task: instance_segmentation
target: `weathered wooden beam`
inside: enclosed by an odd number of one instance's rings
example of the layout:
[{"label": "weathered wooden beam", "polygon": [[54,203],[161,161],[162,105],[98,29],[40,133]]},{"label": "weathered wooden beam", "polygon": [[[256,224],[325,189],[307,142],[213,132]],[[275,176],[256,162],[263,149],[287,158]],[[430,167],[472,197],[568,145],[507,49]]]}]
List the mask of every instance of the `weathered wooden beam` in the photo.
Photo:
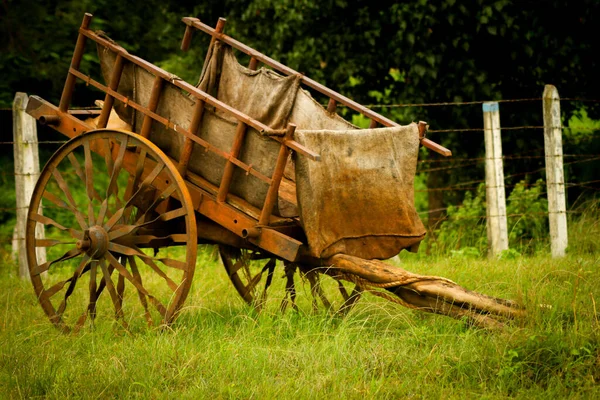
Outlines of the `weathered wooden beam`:
[{"label": "weathered wooden beam", "polygon": [[[19,276],[23,279],[29,279],[29,271],[25,246],[27,215],[30,202],[37,181],[40,175],[36,120],[25,112],[29,98],[25,93],[17,92],[13,104],[13,132],[16,201],[16,222],[14,240],[15,247],[12,251],[18,254]],[[40,246],[37,250],[38,264],[46,263],[46,249]],[[36,236],[39,240],[44,238],[44,227],[41,223],[36,225]],[[42,209],[37,212],[42,216]]]}]

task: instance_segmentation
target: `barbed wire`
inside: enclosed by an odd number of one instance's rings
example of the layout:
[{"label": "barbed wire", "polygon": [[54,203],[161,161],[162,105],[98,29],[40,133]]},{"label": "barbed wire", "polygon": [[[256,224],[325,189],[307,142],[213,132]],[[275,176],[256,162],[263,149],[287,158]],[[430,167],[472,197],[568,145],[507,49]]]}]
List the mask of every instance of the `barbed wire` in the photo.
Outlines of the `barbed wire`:
[{"label": "barbed wire", "polygon": [[[464,101],[421,103],[406,103],[384,104],[365,104],[364,107],[373,108],[390,108],[413,107],[428,107],[451,106],[475,105],[493,102],[500,103],[508,103],[531,102],[546,100],[542,97],[535,97],[533,98],[509,99],[487,100]],[[600,99],[591,99],[572,97],[568,97],[564,98],[549,98],[552,100],[578,102],[587,102],[596,103],[600,102]],[[89,107],[72,107],[73,110],[83,110],[98,109],[98,107],[91,106]],[[1,107],[0,111],[12,111],[12,107]],[[348,107],[342,104],[339,104],[339,107]]]},{"label": "barbed wire", "polygon": [[[443,166],[427,168],[417,168],[417,173],[422,173],[457,169],[482,164],[487,160],[497,160],[496,158],[488,157],[481,157],[479,158],[473,158],[455,159],[456,165]],[[578,162],[582,162],[593,161],[599,159],[600,155],[596,154],[574,155],[563,155],[564,158],[586,158]],[[515,160],[534,159],[538,160],[543,159],[550,158],[543,155],[538,156],[504,156],[500,158],[503,160]],[[566,162],[562,165],[568,165],[576,162]],[[423,159],[422,163],[426,163],[428,161]],[[557,154],[556,158],[562,157]],[[438,160],[431,160],[432,163]]]},{"label": "barbed wire", "polygon": [[[449,106],[477,105],[491,102],[500,103],[508,103],[529,102],[542,101],[546,99],[540,97],[535,98],[511,99],[489,100],[468,101],[450,102],[417,103],[389,104],[367,104],[363,107],[374,108],[391,108],[414,107],[426,107]],[[595,99],[573,98],[550,98],[551,100],[566,101],[589,102],[595,103],[600,102],[600,100]]]},{"label": "barbed wire", "polygon": [[0,145],[13,145],[17,143],[28,144],[63,144],[67,142],[67,140],[62,140],[64,141],[26,141],[18,142],[10,141],[0,142]]},{"label": "barbed wire", "polygon": [[[494,130],[495,128],[449,128],[447,129],[430,129],[426,132],[431,133],[438,133],[461,132],[482,132]],[[559,126],[554,127],[549,127],[549,129],[558,129],[574,131],[587,131],[591,132],[600,131],[600,128],[596,127],[579,127]],[[534,125],[530,126],[503,127],[497,128],[502,131],[510,131],[532,129],[537,129],[541,130],[547,128],[543,125]]]}]

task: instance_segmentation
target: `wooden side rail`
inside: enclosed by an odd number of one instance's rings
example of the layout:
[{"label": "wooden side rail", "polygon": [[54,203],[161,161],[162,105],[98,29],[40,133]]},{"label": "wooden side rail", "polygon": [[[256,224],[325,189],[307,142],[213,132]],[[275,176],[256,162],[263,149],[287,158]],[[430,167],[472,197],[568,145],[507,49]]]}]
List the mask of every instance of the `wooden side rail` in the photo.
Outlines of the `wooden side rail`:
[{"label": "wooden side rail", "polygon": [[[232,116],[247,125],[281,143],[286,143],[292,149],[304,156],[316,161],[321,160],[319,155],[296,142],[284,140],[285,130],[275,130],[211,96],[207,93],[186,82],[162,69],[140,58],[129,53],[123,48],[112,42],[103,38],[87,28],[90,21],[91,15],[86,13],[85,22],[79,30],[80,35],[90,39],[114,52],[125,60],[129,61],[146,70],[155,76],[168,81],[177,87],[189,93],[194,97]],[[74,87],[74,78],[78,77],[85,82],[94,86],[115,98],[124,102],[153,119],[157,121],[162,118],[144,106],[133,107],[134,103],[129,99],[108,87],[92,79],[78,70],[83,51],[78,52],[79,40],[74,55],[80,58],[78,62],[72,61],[61,102],[67,110]],[[85,46],[85,41],[83,40],[81,47]],[[163,119],[162,123],[169,122]]]},{"label": "wooden side rail", "polygon": [[[305,76],[277,61],[230,37],[203,23],[198,18],[186,17],[181,20],[187,25],[186,30],[182,44],[182,49],[188,49],[191,42],[192,33],[190,28],[192,27],[202,31],[261,62],[286,75],[293,75],[298,76],[305,85],[317,91],[330,98],[328,107],[328,111],[333,112],[338,102],[354,110],[371,119],[371,127],[375,127],[377,123],[387,127],[396,126],[401,125],[352,100]],[[421,144],[429,149],[445,156],[452,156],[450,150],[424,137],[421,140]]]},{"label": "wooden side rail", "polygon": [[[269,185],[269,189],[263,206],[257,226],[269,226],[272,210],[277,200],[278,192],[289,151],[293,150],[316,161],[321,157],[293,140],[293,129],[289,128],[285,131],[274,130],[258,121],[218,100],[204,92],[146,61],[130,54],[124,49],[113,42],[102,37],[88,29],[92,17],[91,14],[85,14],[79,33],[78,39],[60,103],[66,112],[69,106],[76,78],[80,79],[105,93],[105,100],[98,123],[99,129],[106,126],[115,99],[144,114],[140,135],[148,138],[154,120],[184,136],[185,140],[178,162],[178,170],[185,178],[194,143],[199,145],[227,160],[216,200],[220,203],[226,203],[235,167],[238,167]],[[281,149],[272,177],[266,176],[240,160],[239,155],[248,125],[267,135],[272,139],[281,143]],[[234,142],[229,152],[223,151],[196,135],[201,123],[205,107],[207,103],[222,111],[234,116],[238,121]],[[157,108],[165,80],[190,93],[196,100],[189,129],[178,126],[156,113]],[[115,52],[116,56],[108,86],[102,84],[78,70],[87,38]],[[155,77],[147,108],[119,93],[118,88],[126,60],[146,70]],[[255,58],[251,58],[249,69],[255,69],[259,60]],[[216,31],[221,31],[225,23],[225,19],[220,19]],[[211,48],[218,39],[213,37],[211,41]]]}]

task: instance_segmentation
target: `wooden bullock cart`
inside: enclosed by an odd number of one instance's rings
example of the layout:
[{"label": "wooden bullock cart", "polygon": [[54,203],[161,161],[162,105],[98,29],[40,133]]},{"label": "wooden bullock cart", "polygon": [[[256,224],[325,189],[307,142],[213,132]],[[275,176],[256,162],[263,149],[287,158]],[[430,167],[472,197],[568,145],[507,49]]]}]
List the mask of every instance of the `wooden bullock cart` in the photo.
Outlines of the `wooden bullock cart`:
[{"label": "wooden bullock cart", "polygon": [[[321,288],[320,277],[326,275],[337,281],[341,299],[335,309],[346,313],[366,291],[412,308],[471,320],[481,325],[494,325],[521,312],[513,303],[470,292],[444,278],[416,275],[378,260],[391,257],[403,249],[414,249],[425,233],[413,207],[412,190],[418,144],[447,156],[451,152],[426,138],[426,123],[402,126],[223,34],[224,18],[213,29],[196,18],[183,18],[186,28],[181,49],[188,50],[195,29],[212,36],[200,82],[195,86],[130,53],[110,39],[89,29],[91,14],[84,16],[59,106],[31,95],[27,112],[71,139],[48,160],[33,194],[27,222],[27,250],[32,283],[39,302],[50,319],[61,331],[79,330],[101,313],[114,314],[123,324],[139,316],[152,325],[171,324],[187,297],[197,265],[197,244],[216,244],[233,286],[245,301],[261,308],[278,264],[284,267],[286,283],[282,307],[296,307],[295,274],[299,271],[310,284],[313,296],[330,309],[334,306]],[[100,110],[70,110],[70,103],[77,79],[100,90],[106,95]],[[80,69],[85,46],[94,42],[97,46],[104,80]],[[335,113],[338,103],[371,119],[370,129],[358,130]],[[322,108],[303,87],[330,98],[327,109]],[[247,69],[236,63],[232,48],[251,57]],[[42,247],[47,248],[50,261],[39,264],[35,252]],[[259,62],[270,68],[257,69]],[[44,237],[38,225],[46,227]]]}]

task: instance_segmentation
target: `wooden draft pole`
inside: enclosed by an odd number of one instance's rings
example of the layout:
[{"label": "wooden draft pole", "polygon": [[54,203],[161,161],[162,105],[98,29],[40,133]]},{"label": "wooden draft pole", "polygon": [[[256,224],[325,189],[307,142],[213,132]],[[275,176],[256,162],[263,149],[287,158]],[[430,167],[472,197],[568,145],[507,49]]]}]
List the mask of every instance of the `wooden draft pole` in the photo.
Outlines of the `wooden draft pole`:
[{"label": "wooden draft pole", "polygon": [[484,134],[485,139],[486,159],[485,167],[486,175],[486,202],[488,249],[489,256],[497,256],[504,250],[508,250],[508,237],[504,181],[501,138],[499,106],[497,102],[488,102],[483,104]]},{"label": "wooden draft pole", "polygon": [[546,178],[547,184],[549,222],[551,245],[551,251],[552,257],[564,257],[568,243],[567,223],[566,214],[566,200],[564,180],[563,161],[562,136],[560,105],[560,100],[558,92],[555,86],[546,84],[543,94],[544,141],[545,151]]},{"label": "wooden draft pole", "polygon": [[[17,92],[13,104],[13,132],[16,202],[16,224],[13,239],[13,253],[18,254],[19,277],[29,280],[29,271],[25,246],[25,232],[28,209],[33,191],[40,174],[36,120],[25,112],[28,102],[28,97],[25,93]],[[46,263],[46,249],[40,246],[37,250],[38,264]],[[42,224],[36,224],[36,238],[44,238],[44,228]]]}]

